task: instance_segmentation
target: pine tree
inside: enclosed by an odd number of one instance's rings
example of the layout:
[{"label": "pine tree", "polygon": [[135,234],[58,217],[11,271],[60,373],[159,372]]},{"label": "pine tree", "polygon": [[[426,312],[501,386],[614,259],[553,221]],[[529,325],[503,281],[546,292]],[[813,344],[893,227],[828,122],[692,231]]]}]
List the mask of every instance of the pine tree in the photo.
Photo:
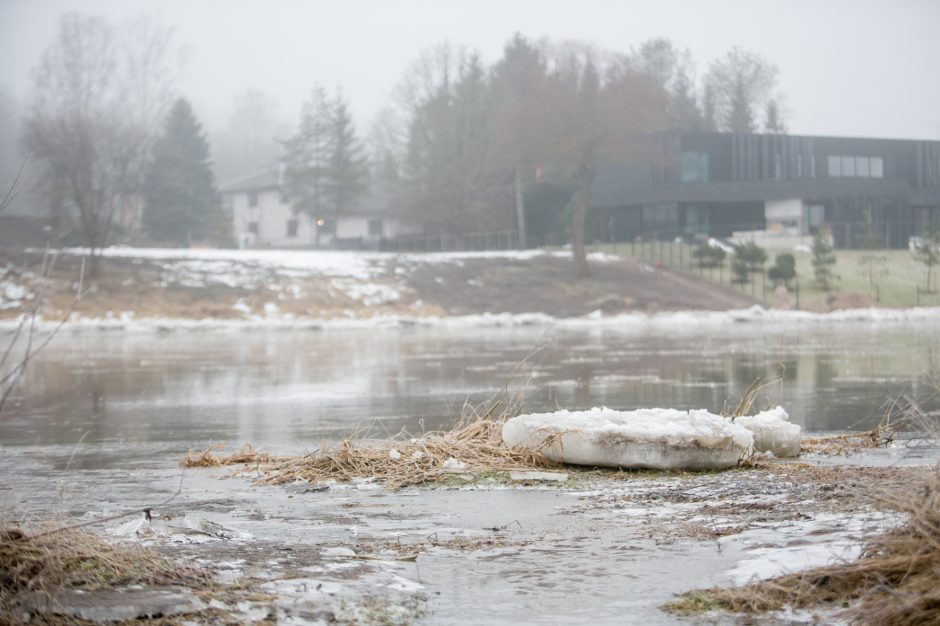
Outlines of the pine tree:
[{"label": "pine tree", "polygon": [[210,235],[210,225],[219,228],[221,209],[212,171],[208,142],[187,101],[181,97],[173,106],[166,121],[163,135],[158,139],[143,188],[145,206],[143,219],[146,232],[152,240],[179,245],[187,245],[194,241],[206,240]]},{"label": "pine tree", "polygon": [[284,171],[282,185],[282,194],[296,212],[303,212],[315,218],[323,218],[330,207],[328,200],[331,164],[334,148],[333,111],[325,89],[317,84],[312,91],[310,97],[303,105],[300,122],[297,133],[285,142]]},{"label": "pine tree", "polygon": [[834,278],[832,267],[836,262],[836,258],[831,244],[829,240],[829,236],[820,230],[815,235],[812,247],[812,264],[816,281],[820,289],[827,291],[831,289]]},{"label": "pine tree", "polygon": [[348,108],[348,103],[338,93],[331,106],[331,151],[326,172],[328,203],[332,210],[334,220],[351,207],[366,191],[369,171],[365,150],[357,135]]}]

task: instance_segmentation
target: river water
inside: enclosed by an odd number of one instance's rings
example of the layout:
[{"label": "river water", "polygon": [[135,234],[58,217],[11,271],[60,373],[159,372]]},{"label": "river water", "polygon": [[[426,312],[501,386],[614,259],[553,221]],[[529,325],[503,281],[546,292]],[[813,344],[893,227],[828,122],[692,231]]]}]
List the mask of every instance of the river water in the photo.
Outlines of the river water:
[{"label": "river water", "polygon": [[[389,492],[369,482],[307,492],[305,485],[270,488],[250,486],[251,474],[233,479],[226,470],[180,470],[177,463],[185,451],[219,443],[236,446],[246,442],[280,454],[302,451],[356,429],[375,433],[430,430],[451,424],[464,401],[479,402],[508,389],[522,393],[531,411],[598,406],[700,408],[720,411],[756,378],[777,379],[759,403],[784,406],[808,432],[871,428],[888,402],[902,394],[924,395],[940,354],[938,323],[792,323],[727,323],[695,328],[538,327],[449,329],[424,327],[366,330],[63,332],[36,358],[0,424],[0,513],[7,520],[99,518],[172,497],[167,521],[120,520],[94,527],[101,532],[130,537],[205,565],[227,580],[248,576],[279,597],[275,610],[262,603],[242,610],[295,618],[303,608],[419,605],[422,624],[675,624],[683,621],[657,608],[678,592],[730,582],[741,563],[774,561],[764,555],[769,546],[789,555],[811,540],[857,543],[850,517],[835,516],[800,494],[771,493],[787,481],[769,481],[760,473],[655,477],[614,483],[506,488],[502,485]],[[728,511],[748,511],[756,499],[770,503],[759,523],[719,541],[671,537],[686,527],[706,524],[694,505],[648,498],[655,492],[689,494],[704,490],[700,503],[712,508],[729,496]],[[328,552],[338,548],[377,551],[389,546],[421,552],[417,562],[355,561]],[[236,538],[194,540],[180,529],[207,521],[225,526]],[[436,547],[436,541],[478,541],[484,547],[468,549]],[[908,462],[906,451],[885,450],[887,464]],[[708,528],[741,524],[709,513]],[[146,534],[124,533],[127,524]],[[869,529],[874,521],[854,521]]]},{"label": "river water", "polygon": [[776,380],[764,393],[760,405],[782,405],[806,432],[869,429],[880,419],[886,404],[903,393],[921,394],[940,361],[940,331],[936,323],[900,324],[849,322],[774,324],[767,323],[727,324],[692,330],[592,328],[405,328],[370,330],[325,330],[134,333],[130,332],[65,332],[38,356],[0,423],[0,441],[5,445],[82,445],[101,454],[85,456],[83,463],[141,460],[152,452],[179,452],[216,443],[255,445],[283,452],[316,447],[322,439],[335,439],[353,430],[368,429],[375,433],[430,430],[451,424],[465,401],[480,402],[506,389],[524,394],[527,410],[580,409],[603,405],[626,409],[643,407],[704,408],[718,413],[727,402],[733,403],[753,379]]}]

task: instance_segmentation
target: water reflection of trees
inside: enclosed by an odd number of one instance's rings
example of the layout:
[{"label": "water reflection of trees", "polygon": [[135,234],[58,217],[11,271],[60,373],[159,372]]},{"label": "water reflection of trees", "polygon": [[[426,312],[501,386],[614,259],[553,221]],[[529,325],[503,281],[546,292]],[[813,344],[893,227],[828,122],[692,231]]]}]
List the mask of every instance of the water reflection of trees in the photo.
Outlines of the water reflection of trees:
[{"label": "water reflection of trees", "polygon": [[[784,379],[769,391],[769,401],[785,404],[796,421],[820,429],[840,429],[877,413],[882,402],[908,384],[921,385],[939,339],[902,328],[850,342],[850,335],[806,334],[782,340],[754,335],[726,343],[719,338],[641,337],[602,333],[560,334],[533,358],[532,351],[542,331],[427,331],[415,329],[392,332],[316,332],[138,335],[74,335],[54,344],[30,368],[11,421],[36,420],[40,443],[84,440],[258,441],[284,439],[316,445],[319,436],[377,424],[377,432],[441,428],[453,422],[463,401],[481,402],[506,387],[525,391],[527,410],[580,409],[603,405],[620,408],[659,407],[721,409],[726,401],[733,402],[756,377]],[[0,423],[2,441],[23,442],[31,435]]]}]

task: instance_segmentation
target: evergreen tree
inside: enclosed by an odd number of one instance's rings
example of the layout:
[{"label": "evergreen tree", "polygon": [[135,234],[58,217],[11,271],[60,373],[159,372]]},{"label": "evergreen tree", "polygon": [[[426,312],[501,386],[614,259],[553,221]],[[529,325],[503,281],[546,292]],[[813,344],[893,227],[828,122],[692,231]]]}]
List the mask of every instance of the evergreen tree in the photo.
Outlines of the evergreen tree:
[{"label": "evergreen tree", "polygon": [[355,201],[366,192],[369,173],[368,164],[363,145],[357,136],[348,108],[348,103],[338,93],[332,104],[330,124],[331,130],[331,149],[326,174],[328,203],[332,209],[334,220],[346,210],[350,208]]},{"label": "evergreen tree", "polygon": [[935,226],[927,230],[927,231],[914,246],[913,254],[915,259],[925,265],[926,269],[926,278],[925,291],[931,293],[933,268],[940,264],[940,226]]},{"label": "evergreen tree", "polygon": [[831,289],[834,278],[832,267],[836,262],[836,258],[831,244],[829,240],[829,236],[821,231],[818,231],[815,236],[812,247],[812,262],[815,278],[817,283],[820,288],[827,291]]},{"label": "evergreen tree", "polygon": [[190,105],[185,99],[181,98],[176,101],[167,118],[163,134],[156,142],[151,163],[143,187],[144,203],[144,226],[149,237],[156,241],[184,245],[210,237],[210,225],[220,229],[220,204],[211,167],[209,146],[201,127],[195,118]]},{"label": "evergreen tree", "polygon": [[309,99],[303,104],[298,132],[284,143],[285,148],[283,177],[281,190],[285,200],[289,202],[296,212],[304,212],[315,218],[322,218],[328,208],[328,185],[334,142],[332,105],[324,88],[317,84],[312,91]]},{"label": "evergreen tree", "polygon": [[781,253],[776,256],[774,265],[768,271],[768,276],[773,282],[775,286],[782,282],[785,286],[789,288],[789,282],[796,277],[796,265],[794,255],[790,253]]}]

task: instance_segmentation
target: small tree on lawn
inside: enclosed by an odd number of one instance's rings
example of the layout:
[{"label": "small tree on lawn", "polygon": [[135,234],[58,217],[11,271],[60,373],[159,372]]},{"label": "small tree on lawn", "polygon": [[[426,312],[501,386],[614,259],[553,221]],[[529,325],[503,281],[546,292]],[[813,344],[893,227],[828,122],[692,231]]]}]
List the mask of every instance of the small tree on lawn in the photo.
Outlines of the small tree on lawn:
[{"label": "small tree on lawn", "polygon": [[736,257],[745,263],[749,272],[755,273],[762,272],[765,264],[768,258],[766,251],[754,242],[751,241],[744,244],[736,246]]},{"label": "small tree on lawn", "polygon": [[736,255],[733,260],[732,265],[732,270],[734,277],[733,279],[735,283],[742,284],[750,282],[750,270],[747,262],[743,259]]},{"label": "small tree on lawn", "polygon": [[692,251],[692,255],[696,260],[699,266],[703,268],[710,268],[719,267],[723,262],[726,257],[726,252],[723,248],[706,244],[702,244]]},{"label": "small tree on lawn", "polygon": [[812,247],[814,275],[819,288],[827,291],[831,289],[835,278],[831,267],[836,264],[836,259],[833,247],[830,242],[828,234],[818,230],[815,236]]},{"label": "small tree on lawn", "polygon": [[940,226],[931,228],[923,237],[921,241],[915,244],[913,252],[914,258],[926,266],[926,281],[925,290],[930,293],[933,280],[933,268],[940,263]]},{"label": "small tree on lawn", "polygon": [[867,280],[867,286],[870,294],[873,290],[875,279],[886,276],[888,272],[887,266],[888,260],[887,256],[876,254],[876,250],[880,247],[881,238],[875,227],[871,208],[868,208],[865,213],[861,231],[856,239],[859,247],[865,251],[859,258],[860,270]]},{"label": "small tree on lawn", "polygon": [[796,277],[795,260],[794,254],[786,253],[776,255],[774,264],[768,271],[768,275],[775,287],[781,283],[789,288],[789,282]]}]

